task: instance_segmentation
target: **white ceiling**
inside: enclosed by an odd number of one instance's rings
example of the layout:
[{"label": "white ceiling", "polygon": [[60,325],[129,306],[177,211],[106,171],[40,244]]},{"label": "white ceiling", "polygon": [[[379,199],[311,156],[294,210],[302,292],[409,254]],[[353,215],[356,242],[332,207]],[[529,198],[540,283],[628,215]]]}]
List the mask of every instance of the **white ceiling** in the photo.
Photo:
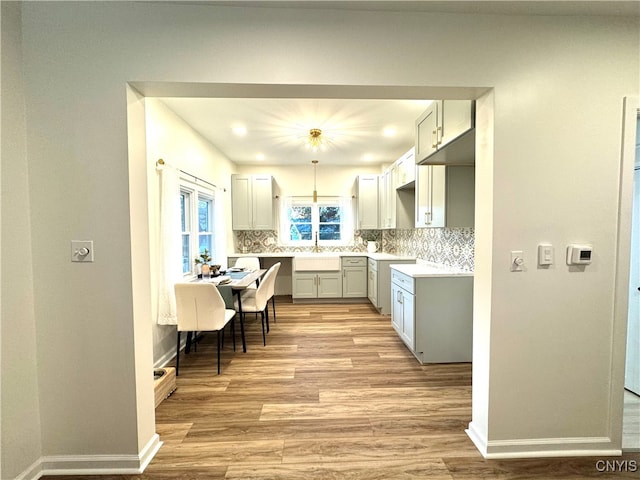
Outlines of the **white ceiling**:
[{"label": "white ceiling", "polygon": [[[415,119],[429,106],[430,100],[397,100],[257,98],[161,98],[162,102],[190,125],[232,161],[239,164],[291,165],[308,164],[315,158],[324,164],[352,165],[392,163],[414,145]],[[305,148],[305,140],[311,128],[320,128],[328,141],[326,150],[314,153]],[[247,135],[239,136],[233,132],[233,128],[240,125],[246,127]],[[396,134],[390,137],[383,135],[383,131],[388,127],[395,128]],[[262,160],[257,159],[258,154],[265,156]]]}]

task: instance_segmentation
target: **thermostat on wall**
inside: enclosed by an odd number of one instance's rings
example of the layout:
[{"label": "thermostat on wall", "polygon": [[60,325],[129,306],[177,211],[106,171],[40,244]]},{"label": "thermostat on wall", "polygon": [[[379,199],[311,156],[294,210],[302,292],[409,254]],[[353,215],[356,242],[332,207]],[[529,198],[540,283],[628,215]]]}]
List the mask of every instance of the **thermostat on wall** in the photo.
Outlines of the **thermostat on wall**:
[{"label": "thermostat on wall", "polygon": [[590,264],[592,260],[592,245],[580,245],[572,244],[567,247],[567,265],[581,265]]}]

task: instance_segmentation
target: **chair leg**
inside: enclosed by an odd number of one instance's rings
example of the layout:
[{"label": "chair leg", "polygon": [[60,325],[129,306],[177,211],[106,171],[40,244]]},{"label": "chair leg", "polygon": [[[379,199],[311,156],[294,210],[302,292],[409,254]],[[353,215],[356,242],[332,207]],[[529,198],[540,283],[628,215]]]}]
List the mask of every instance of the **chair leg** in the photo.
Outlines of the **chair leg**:
[{"label": "chair leg", "polygon": [[241,336],[243,347],[243,352],[246,353],[246,341],[245,337],[244,320],[244,313],[240,313],[240,322],[241,332]]},{"label": "chair leg", "polygon": [[268,302],[267,304],[264,311],[265,313],[266,331],[268,334],[270,330],[269,321],[269,315]]},{"label": "chair leg", "polygon": [[233,350],[234,352],[236,351],[236,347],[235,328],[235,315],[231,320],[231,325],[230,329],[232,338],[233,346]]},{"label": "chair leg", "polygon": [[220,363],[221,337],[221,330],[218,330],[217,333],[217,370],[218,376],[220,373]]},{"label": "chair leg", "polygon": [[272,302],[273,314],[273,318],[274,324],[277,320],[276,317],[275,300],[275,295],[271,297]]},{"label": "chair leg", "polygon": [[265,316],[264,311],[261,312],[262,337],[263,335],[263,345],[266,346],[265,324]]},{"label": "chair leg", "polygon": [[177,331],[177,343],[176,362],[176,376],[180,375],[179,374],[179,356],[180,348],[181,332],[179,331]]}]

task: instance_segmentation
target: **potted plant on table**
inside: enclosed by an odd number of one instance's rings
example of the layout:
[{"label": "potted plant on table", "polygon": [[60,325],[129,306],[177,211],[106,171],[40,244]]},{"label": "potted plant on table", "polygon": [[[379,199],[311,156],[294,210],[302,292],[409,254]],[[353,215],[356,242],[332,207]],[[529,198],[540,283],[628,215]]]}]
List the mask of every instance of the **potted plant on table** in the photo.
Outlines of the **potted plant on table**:
[{"label": "potted plant on table", "polygon": [[203,276],[210,276],[210,267],[209,263],[212,259],[209,251],[205,248],[195,260],[195,263],[198,269],[199,267],[198,276],[200,278]]}]

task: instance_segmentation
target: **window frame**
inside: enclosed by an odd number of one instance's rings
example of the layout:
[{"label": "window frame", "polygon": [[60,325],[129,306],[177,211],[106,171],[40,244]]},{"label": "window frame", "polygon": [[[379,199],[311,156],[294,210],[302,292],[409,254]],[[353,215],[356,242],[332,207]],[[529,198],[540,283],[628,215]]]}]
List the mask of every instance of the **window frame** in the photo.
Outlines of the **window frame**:
[{"label": "window frame", "polygon": [[[312,197],[293,197],[290,201],[286,208],[283,220],[282,231],[286,237],[281,239],[281,244],[292,246],[314,246],[315,242],[316,234],[318,234],[318,246],[325,246],[327,247],[345,245],[348,241],[346,234],[346,225],[345,220],[346,208],[340,197],[330,197],[320,198],[314,204]],[[290,221],[289,209],[296,206],[311,207],[311,240],[299,240],[291,239],[291,225],[294,223]],[[319,238],[320,220],[320,207],[333,206],[339,208],[340,212],[340,239],[336,240],[323,240]]]},{"label": "window frame", "polygon": [[[211,189],[196,183],[189,179],[184,177],[180,177],[179,182],[180,198],[184,195],[187,197],[189,206],[185,206],[184,218],[186,229],[182,231],[183,214],[181,206],[181,217],[180,221],[181,239],[183,239],[185,235],[189,235],[189,271],[184,271],[185,259],[184,254],[181,258],[181,270],[185,279],[190,279],[197,276],[197,271],[195,265],[195,259],[200,253],[200,240],[202,236],[210,235],[211,239],[211,246],[209,254],[214,262],[216,245],[215,240],[215,192]],[[199,211],[199,202],[203,199],[209,203],[209,230],[200,232]],[[185,242],[182,240],[182,247]],[[181,251],[184,253],[184,246]]]}]

